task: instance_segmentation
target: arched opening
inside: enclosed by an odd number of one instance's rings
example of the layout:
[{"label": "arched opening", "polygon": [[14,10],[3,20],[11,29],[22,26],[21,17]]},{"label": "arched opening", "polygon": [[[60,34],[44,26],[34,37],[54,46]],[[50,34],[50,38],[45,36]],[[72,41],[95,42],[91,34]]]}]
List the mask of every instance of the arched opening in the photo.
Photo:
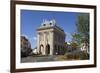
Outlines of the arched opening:
[{"label": "arched opening", "polygon": [[44,49],[44,47],[42,43],[40,46],[39,53],[42,54]]},{"label": "arched opening", "polygon": [[49,55],[50,53],[50,45],[48,43],[46,46],[46,54]]}]

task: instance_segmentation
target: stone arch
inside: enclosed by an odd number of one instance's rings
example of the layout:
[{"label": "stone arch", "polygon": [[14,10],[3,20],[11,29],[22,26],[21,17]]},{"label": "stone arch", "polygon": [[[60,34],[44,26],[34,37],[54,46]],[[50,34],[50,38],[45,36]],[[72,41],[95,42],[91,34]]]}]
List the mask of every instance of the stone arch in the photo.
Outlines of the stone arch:
[{"label": "stone arch", "polygon": [[46,54],[49,55],[50,53],[50,45],[48,43],[46,46]]}]

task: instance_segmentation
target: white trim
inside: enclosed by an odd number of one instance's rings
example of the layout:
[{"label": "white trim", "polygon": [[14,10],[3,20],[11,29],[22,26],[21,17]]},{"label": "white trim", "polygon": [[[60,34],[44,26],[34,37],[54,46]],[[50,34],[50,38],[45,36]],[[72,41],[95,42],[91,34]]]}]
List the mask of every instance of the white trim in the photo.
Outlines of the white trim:
[{"label": "white trim", "polygon": [[[94,16],[93,18],[94,14],[93,9],[78,8],[63,7],[57,7],[43,6],[28,5],[16,5],[16,68],[32,68],[47,67],[62,66],[69,66],[80,65],[93,64],[94,62],[94,42],[93,37],[94,39],[94,33],[93,35],[94,31]],[[86,60],[82,61],[84,60],[70,61],[66,61],[52,62],[44,62],[30,63],[21,63],[20,54],[20,21],[21,23],[20,18],[20,11],[21,9],[32,10],[37,10],[50,11],[54,11],[69,12],[79,12],[86,13],[90,13],[90,29],[91,27],[90,32],[90,60]]]}]

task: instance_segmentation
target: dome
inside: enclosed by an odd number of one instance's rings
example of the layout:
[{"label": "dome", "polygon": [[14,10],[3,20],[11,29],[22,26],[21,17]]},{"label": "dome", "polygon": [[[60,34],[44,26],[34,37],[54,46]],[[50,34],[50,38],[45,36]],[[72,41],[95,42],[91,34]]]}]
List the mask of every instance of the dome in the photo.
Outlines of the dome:
[{"label": "dome", "polygon": [[43,23],[40,25],[45,26],[51,26],[56,25],[56,21],[54,19],[52,20],[48,21],[50,20],[43,20]]}]

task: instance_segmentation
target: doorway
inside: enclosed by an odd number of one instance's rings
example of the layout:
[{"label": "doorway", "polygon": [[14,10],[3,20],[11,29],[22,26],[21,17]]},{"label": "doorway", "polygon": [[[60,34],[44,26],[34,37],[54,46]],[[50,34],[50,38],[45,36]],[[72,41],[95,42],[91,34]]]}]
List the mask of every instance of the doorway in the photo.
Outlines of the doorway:
[{"label": "doorway", "polygon": [[49,55],[50,55],[50,45],[48,43],[46,46],[46,54]]}]

